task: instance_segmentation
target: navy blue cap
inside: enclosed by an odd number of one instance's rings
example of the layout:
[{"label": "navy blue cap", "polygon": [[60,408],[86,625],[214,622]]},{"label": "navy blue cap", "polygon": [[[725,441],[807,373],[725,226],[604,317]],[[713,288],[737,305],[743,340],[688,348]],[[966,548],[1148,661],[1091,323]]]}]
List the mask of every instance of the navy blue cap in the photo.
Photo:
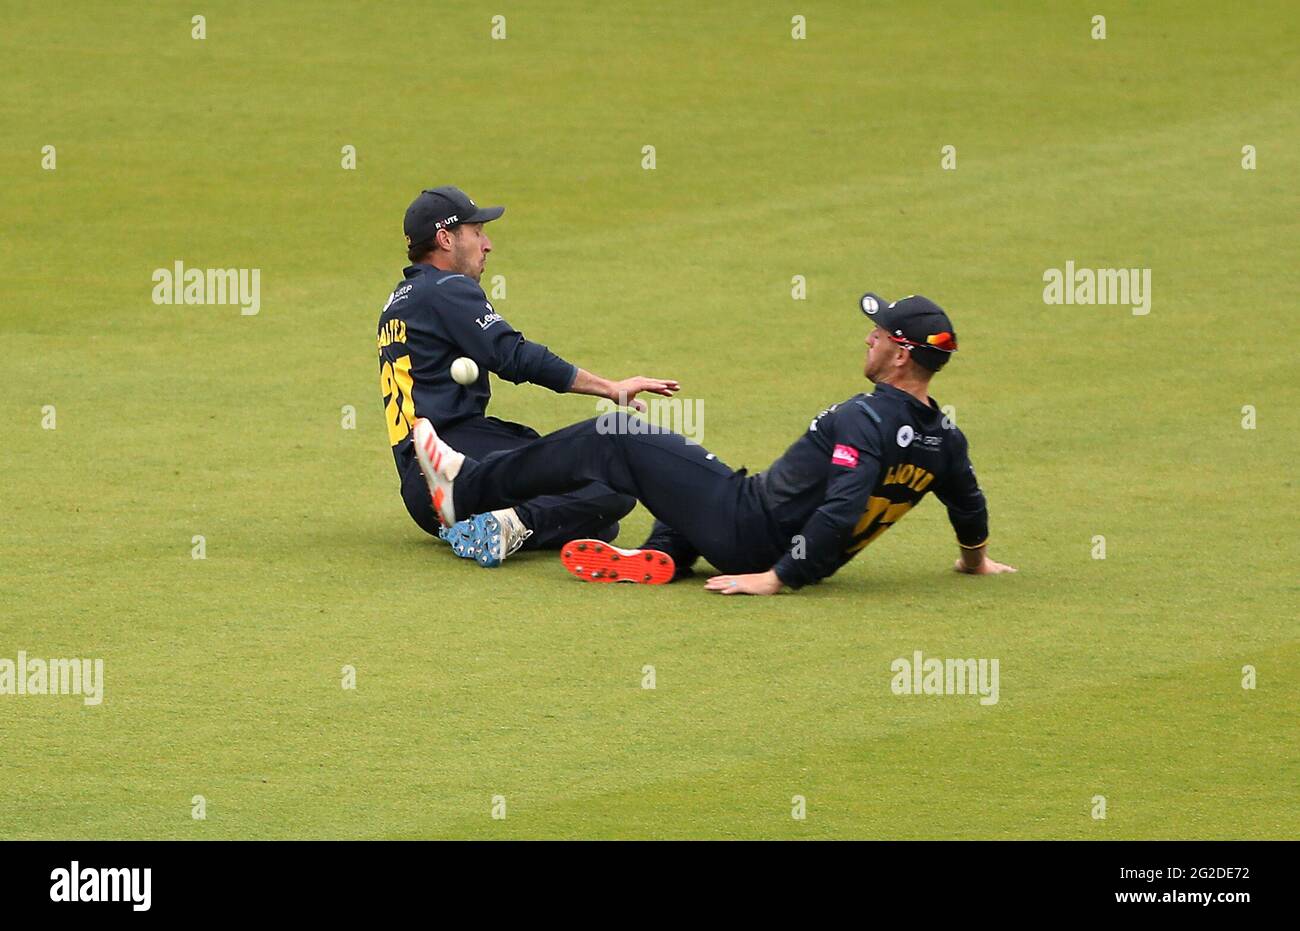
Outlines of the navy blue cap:
[{"label": "navy blue cap", "polygon": [[438,230],[464,223],[474,223],[487,222],[499,218],[504,212],[504,206],[479,207],[463,191],[453,186],[443,186],[432,189],[425,189],[411,204],[405,213],[404,228],[407,246],[432,239]]},{"label": "navy blue cap", "polygon": [[922,296],[913,295],[891,302],[869,291],[860,300],[860,310],[887,333],[893,341],[908,348],[917,362],[933,372],[943,365],[951,354],[957,350],[957,340],[954,328],[945,311],[931,300]]}]

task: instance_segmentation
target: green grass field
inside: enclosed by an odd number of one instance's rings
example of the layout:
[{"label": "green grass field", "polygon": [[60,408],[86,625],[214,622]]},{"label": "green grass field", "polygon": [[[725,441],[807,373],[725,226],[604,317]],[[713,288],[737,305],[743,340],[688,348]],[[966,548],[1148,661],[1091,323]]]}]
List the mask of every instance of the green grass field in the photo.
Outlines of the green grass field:
[{"label": "green grass field", "polygon": [[[1300,635],[1297,623],[1296,459],[1300,401],[1293,278],[1300,223],[1300,41],[1291,4],[1037,3],[527,3],[403,11],[383,3],[81,5],[8,1],[1,35],[0,337],[3,521],[0,537],[0,657],[102,657],[103,705],[68,696],[0,695],[0,838],[1279,838],[1300,836]],[[766,468],[825,406],[863,390],[861,292],[930,295],[953,314],[963,350],[934,385],[966,434],[991,507],[993,556],[1021,567],[1017,576],[969,579],[949,571],[956,548],[941,505],[931,499],[826,584],[769,599],[707,596],[696,583],[650,588],[577,585],[552,554],[525,554],[495,573],[458,560],[411,524],[399,499],[377,386],[374,323],[405,262],[401,215],[420,188],[445,182],[507,208],[486,273],[508,280],[498,308],[530,337],[600,374],[672,376],[705,405],[705,444],[734,467]],[[890,662],[913,654],[1000,659],[1000,701],[892,695]],[[1065,265],[1152,269],[1152,307],[1045,305],[1042,274]],[[261,268],[261,307],[154,305],[152,271],[186,266]],[[547,431],[596,414],[594,400],[498,382],[491,412]],[[650,523],[638,507],[619,540],[635,546]],[[791,300],[791,276],[806,276],[807,300]],[[791,39],[793,14],[807,16],[807,39]],[[1107,15],[1105,40],[1090,38],[1094,13]],[[507,16],[507,39],[490,38],[495,13]]]}]

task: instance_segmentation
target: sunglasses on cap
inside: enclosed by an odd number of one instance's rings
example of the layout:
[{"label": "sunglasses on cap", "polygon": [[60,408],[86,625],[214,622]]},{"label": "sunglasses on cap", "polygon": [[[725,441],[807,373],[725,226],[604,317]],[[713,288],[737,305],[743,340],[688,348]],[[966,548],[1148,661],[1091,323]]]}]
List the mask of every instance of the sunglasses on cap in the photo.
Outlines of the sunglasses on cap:
[{"label": "sunglasses on cap", "polygon": [[945,331],[927,337],[927,341],[922,343],[911,340],[903,336],[884,331],[890,340],[909,349],[914,348],[929,349],[949,353],[957,351],[957,343],[953,333]]}]

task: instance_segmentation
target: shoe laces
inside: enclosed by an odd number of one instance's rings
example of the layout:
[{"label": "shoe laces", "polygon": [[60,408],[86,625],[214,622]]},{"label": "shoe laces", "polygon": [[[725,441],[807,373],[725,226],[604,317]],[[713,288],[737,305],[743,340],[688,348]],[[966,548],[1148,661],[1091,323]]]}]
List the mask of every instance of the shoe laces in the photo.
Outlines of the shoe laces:
[{"label": "shoe laces", "polygon": [[497,521],[502,530],[503,549],[502,558],[509,557],[519,550],[527,539],[533,534],[532,530],[524,527],[516,521]]}]

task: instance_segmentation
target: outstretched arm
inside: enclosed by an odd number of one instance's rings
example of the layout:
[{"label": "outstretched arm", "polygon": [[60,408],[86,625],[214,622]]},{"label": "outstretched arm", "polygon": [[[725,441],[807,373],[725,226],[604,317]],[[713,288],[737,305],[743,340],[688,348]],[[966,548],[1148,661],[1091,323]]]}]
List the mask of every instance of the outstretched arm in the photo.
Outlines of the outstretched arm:
[{"label": "outstretched arm", "polygon": [[612,382],[579,367],[554,354],[544,345],[528,341],[493,308],[478,283],[462,275],[450,275],[441,289],[441,299],[445,302],[445,311],[439,317],[452,341],[461,351],[503,379],[517,384],[527,382],[542,386],[558,393],[570,392],[606,398],[643,412],[647,407],[635,396],[644,391],[670,396],[680,387],[675,380],[637,377]]},{"label": "outstretched arm", "polygon": [[612,381],[592,373],[584,369],[578,368],[576,375],[568,391],[608,399],[641,412],[647,410],[644,402],[636,399],[636,395],[643,391],[670,397],[679,389],[679,383],[674,380],[638,376],[618,381]]}]

